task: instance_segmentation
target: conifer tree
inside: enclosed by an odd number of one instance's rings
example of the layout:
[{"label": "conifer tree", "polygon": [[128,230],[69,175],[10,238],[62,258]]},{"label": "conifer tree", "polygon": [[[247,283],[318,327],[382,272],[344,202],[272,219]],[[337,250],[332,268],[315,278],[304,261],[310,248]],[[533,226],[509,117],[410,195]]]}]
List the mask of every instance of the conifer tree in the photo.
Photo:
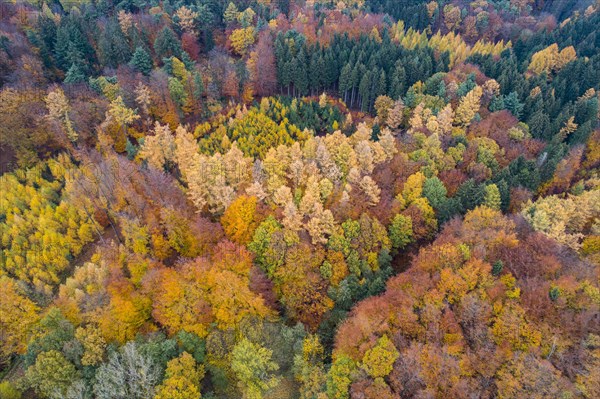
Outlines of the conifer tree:
[{"label": "conifer tree", "polygon": [[67,72],[65,76],[64,83],[69,84],[75,84],[82,83],[86,81],[86,77],[82,69],[79,65],[74,63],[71,66]]},{"label": "conifer tree", "polygon": [[159,33],[154,43],[154,48],[156,55],[159,59],[168,58],[173,56],[181,58],[182,49],[181,44],[177,36],[173,30],[166,25]]},{"label": "conifer tree", "polygon": [[131,67],[145,75],[149,75],[153,67],[153,63],[151,58],[147,51],[142,47],[138,46],[135,51],[129,63]]},{"label": "conifer tree", "polygon": [[482,94],[482,89],[480,86],[476,86],[474,89],[469,92],[466,96],[462,98],[458,107],[456,110],[456,116],[455,121],[460,124],[464,126],[468,126],[474,118],[480,107],[480,101]]}]

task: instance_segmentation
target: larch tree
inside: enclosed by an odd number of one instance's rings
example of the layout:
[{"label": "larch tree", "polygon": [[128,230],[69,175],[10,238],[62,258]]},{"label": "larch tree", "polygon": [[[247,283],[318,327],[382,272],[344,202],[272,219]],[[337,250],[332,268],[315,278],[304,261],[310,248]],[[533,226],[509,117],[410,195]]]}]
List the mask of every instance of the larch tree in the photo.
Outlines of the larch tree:
[{"label": "larch tree", "polygon": [[56,88],[48,93],[45,99],[46,104],[49,114],[50,119],[58,123],[65,132],[69,140],[74,143],[78,140],[78,135],[74,129],[70,118],[69,117],[70,108],[67,97],[65,95],[62,89]]},{"label": "larch tree", "polygon": [[465,127],[469,125],[479,110],[480,106],[480,100],[482,96],[482,88],[479,86],[477,86],[473,89],[462,98],[459,105],[456,110],[455,123],[456,123]]},{"label": "larch tree", "polygon": [[242,56],[245,56],[247,52],[249,47],[255,42],[255,28],[251,26],[248,27],[237,29],[232,32],[229,38],[232,47],[236,53]]},{"label": "larch tree", "polygon": [[388,116],[386,120],[387,125],[392,129],[398,129],[401,125],[403,121],[404,117],[404,104],[401,100],[397,100],[389,111]]},{"label": "larch tree", "polygon": [[0,329],[2,333],[0,337],[1,348],[0,353],[0,363],[4,363],[14,354],[24,352],[26,343],[28,339],[28,335],[38,318],[38,307],[22,293],[15,281],[7,276],[0,276],[0,284],[2,287],[2,294],[0,297]]},{"label": "larch tree", "polygon": [[159,170],[163,170],[166,166],[168,162],[173,161],[175,156],[175,141],[168,125],[160,125],[160,123],[156,122],[154,130],[154,135],[150,136],[146,136],[144,143],[139,153],[139,156],[147,161],[150,165]]}]

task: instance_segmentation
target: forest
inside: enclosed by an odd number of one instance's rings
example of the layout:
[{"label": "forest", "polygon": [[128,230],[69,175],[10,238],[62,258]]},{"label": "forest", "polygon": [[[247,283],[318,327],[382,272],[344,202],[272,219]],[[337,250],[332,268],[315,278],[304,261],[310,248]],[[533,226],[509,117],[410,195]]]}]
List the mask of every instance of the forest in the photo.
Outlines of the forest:
[{"label": "forest", "polygon": [[9,0],[0,2],[0,399],[421,399],[600,398],[600,0]]}]

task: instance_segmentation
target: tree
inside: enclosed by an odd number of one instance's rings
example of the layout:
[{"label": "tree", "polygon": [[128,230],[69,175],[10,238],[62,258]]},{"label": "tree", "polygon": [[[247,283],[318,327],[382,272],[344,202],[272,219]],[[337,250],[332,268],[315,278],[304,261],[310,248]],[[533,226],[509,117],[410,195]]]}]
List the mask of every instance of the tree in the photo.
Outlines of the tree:
[{"label": "tree", "polygon": [[75,84],[82,83],[86,81],[86,77],[85,74],[82,69],[78,64],[73,63],[68,70],[65,76],[64,83],[67,84]]},{"label": "tree", "polygon": [[248,7],[243,11],[239,13],[238,12],[237,19],[238,21],[242,27],[242,28],[246,28],[250,26],[252,23],[256,14],[252,8]]},{"label": "tree", "polygon": [[8,381],[4,381],[0,383],[0,397],[4,399],[21,399],[21,392],[15,388],[13,384]]},{"label": "tree", "polygon": [[447,104],[437,115],[437,120],[439,128],[441,134],[445,135],[451,133],[452,127],[454,116],[454,112],[452,108],[451,104]]},{"label": "tree", "polygon": [[500,193],[498,187],[494,184],[490,184],[485,187],[485,194],[483,204],[491,208],[496,210],[500,210],[501,202],[501,198]]},{"label": "tree", "polygon": [[49,117],[60,125],[64,129],[67,136],[72,142],[76,142],[78,138],[78,135],[73,128],[72,123],[69,117],[70,107],[67,98],[64,93],[59,87],[49,92],[45,100],[49,113]]},{"label": "tree", "polygon": [[52,397],[55,395],[64,395],[69,387],[78,377],[78,373],[74,365],[67,360],[62,353],[56,350],[52,350],[42,353],[38,356],[34,365],[27,369],[26,374],[27,382],[40,394],[45,397]]},{"label": "tree", "polygon": [[255,28],[251,26],[245,28],[235,29],[231,34],[229,38],[232,47],[236,53],[242,56],[245,56],[249,47],[254,44],[255,38]]},{"label": "tree", "polygon": [[323,366],[323,355],[324,349],[316,335],[309,335],[303,340],[302,351],[295,356],[293,369],[297,381],[302,385],[300,389],[300,398],[305,399],[318,398],[320,393],[324,390],[326,379]]},{"label": "tree", "polygon": [[94,393],[98,399],[117,399],[121,398],[144,399],[150,399],[154,396],[155,387],[160,378],[160,370],[155,363],[153,359],[142,353],[135,342],[129,342],[119,351],[115,351],[109,358],[108,362],[100,366],[96,374],[96,382],[94,385]]},{"label": "tree", "polygon": [[123,129],[126,129],[127,125],[138,119],[139,119],[139,115],[137,115],[135,110],[128,108],[125,104],[121,96],[118,96],[115,100],[110,103],[109,108],[107,112],[107,119],[114,122]]},{"label": "tree", "polygon": [[436,210],[441,208],[443,204],[446,199],[447,189],[439,178],[433,177],[425,180],[423,187],[422,193],[423,197],[427,198],[431,206]]},{"label": "tree", "polygon": [[102,362],[106,345],[105,341],[101,334],[101,331],[95,326],[91,324],[85,327],[79,327],[75,332],[75,336],[79,342],[83,345],[84,352],[80,363],[85,366],[95,366]]},{"label": "tree", "polygon": [[468,126],[474,118],[480,107],[480,101],[482,94],[482,89],[480,86],[476,86],[475,88],[468,93],[462,98],[458,107],[455,114],[455,122],[464,126]]},{"label": "tree", "polygon": [[120,10],[118,14],[118,19],[119,25],[123,34],[128,35],[129,31],[133,26],[133,21],[132,14],[124,10]]},{"label": "tree", "polygon": [[230,1],[227,7],[224,12],[223,18],[226,23],[230,24],[233,22],[237,21],[239,13],[238,9],[235,3],[231,2]]},{"label": "tree", "polygon": [[239,196],[229,206],[221,218],[221,222],[226,235],[233,241],[239,244],[245,245],[250,241],[259,222],[256,218],[256,211],[257,201],[256,197]]},{"label": "tree", "polygon": [[377,344],[371,349],[367,350],[362,360],[362,367],[372,378],[386,377],[392,370],[393,364],[400,355],[396,348],[386,335],[384,335],[378,339]]},{"label": "tree", "polygon": [[154,43],[154,48],[156,55],[159,59],[168,58],[173,56],[179,58],[181,58],[182,49],[181,44],[177,36],[173,30],[166,25],[159,33]]},{"label": "tree", "polygon": [[145,75],[149,75],[153,68],[153,63],[152,59],[146,50],[142,46],[137,46],[129,64],[131,67]]},{"label": "tree", "polygon": [[279,366],[272,359],[272,351],[257,344],[250,342],[247,338],[243,338],[240,342],[236,344],[231,353],[231,367],[240,384],[245,399],[262,399],[264,392],[278,384],[278,378],[271,373],[278,370]]},{"label": "tree", "polygon": [[342,355],[334,360],[327,376],[327,394],[330,399],[345,399],[349,398],[348,389],[351,383],[351,374],[356,368],[355,362],[349,356]]},{"label": "tree", "polygon": [[576,59],[576,52],[573,46],[566,47],[561,51],[559,52],[557,43],[553,43],[548,47],[533,54],[528,69],[531,72],[537,75],[544,73],[549,76],[553,72],[557,72],[561,69],[568,63]]},{"label": "tree", "polygon": [[276,64],[275,55],[273,49],[273,41],[269,32],[265,31],[259,34],[258,41],[254,49],[250,54],[247,64],[251,81],[256,94],[260,96],[265,96],[272,95],[277,87]]},{"label": "tree", "polygon": [[180,79],[173,77],[168,77],[168,84],[169,92],[174,103],[180,108],[181,108],[186,104],[187,100],[187,93]]},{"label": "tree", "polygon": [[398,214],[393,218],[389,228],[389,237],[392,244],[392,248],[399,250],[403,249],[407,245],[413,241],[412,221],[410,217]]},{"label": "tree", "polygon": [[157,393],[153,399],[196,399],[200,398],[200,381],[204,375],[204,368],[202,365],[198,366],[192,356],[188,352],[183,352],[180,356],[169,361],[165,373],[165,378],[162,384],[157,387]]},{"label": "tree", "polygon": [[150,136],[146,136],[143,146],[140,150],[139,155],[142,159],[146,159],[150,165],[159,170],[163,170],[167,164],[173,160],[175,156],[175,141],[172,133],[167,125],[162,126],[159,122],[156,122],[154,130],[154,135]]},{"label": "tree", "polygon": [[404,117],[404,104],[401,100],[397,100],[389,111],[388,116],[386,122],[388,126],[392,129],[398,129],[401,125],[403,121]]},{"label": "tree", "polygon": [[37,322],[38,316],[38,307],[21,292],[16,281],[6,276],[0,276],[0,285],[2,288],[2,294],[0,297],[0,332],[1,330],[0,339],[1,346],[0,353],[0,364],[5,363],[14,353],[23,353],[25,349],[29,334],[33,326]]},{"label": "tree", "polygon": [[380,124],[388,124],[388,116],[391,110],[395,105],[394,101],[390,97],[383,95],[381,95],[376,98],[375,103],[375,107]]},{"label": "tree", "polygon": [[195,26],[196,22],[195,20],[199,17],[199,13],[191,10],[191,9],[185,6],[182,6],[176,11],[175,16],[177,23],[185,32],[190,33],[196,37],[196,30]]},{"label": "tree", "polygon": [[443,10],[444,18],[444,23],[448,31],[452,31],[457,28],[461,21],[461,12],[460,7],[450,4],[444,6]]},{"label": "tree", "polygon": [[100,36],[98,40],[98,50],[101,62],[104,66],[115,68],[122,64],[126,63],[131,57],[131,52],[129,44],[126,37],[121,28],[117,20],[112,19],[107,22],[104,29],[100,32]]}]

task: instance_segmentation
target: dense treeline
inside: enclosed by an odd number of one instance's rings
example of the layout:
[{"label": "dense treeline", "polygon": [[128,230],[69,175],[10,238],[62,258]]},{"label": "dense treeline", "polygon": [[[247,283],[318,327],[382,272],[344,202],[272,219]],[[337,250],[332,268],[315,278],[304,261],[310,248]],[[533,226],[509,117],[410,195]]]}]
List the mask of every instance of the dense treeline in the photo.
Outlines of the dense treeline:
[{"label": "dense treeline", "polygon": [[476,1],[286,1],[154,0],[26,2],[0,4],[0,153],[3,162],[0,183],[0,379],[0,398],[139,399],[195,398],[302,399],[493,397],[599,397],[600,217],[599,6],[590,2]]},{"label": "dense treeline", "polygon": [[375,99],[382,94],[396,99],[405,95],[406,89],[419,81],[423,81],[437,72],[444,72],[448,70],[448,58],[443,54],[437,58],[431,48],[408,50],[391,42],[386,30],[382,39],[363,36],[357,41],[338,35],[325,49],[317,45],[307,45],[302,39],[289,34],[279,34],[275,41],[275,54],[277,62],[277,77],[280,85],[288,95],[313,95],[324,90],[337,90],[341,98],[351,107],[357,107],[364,111],[371,110]]}]

